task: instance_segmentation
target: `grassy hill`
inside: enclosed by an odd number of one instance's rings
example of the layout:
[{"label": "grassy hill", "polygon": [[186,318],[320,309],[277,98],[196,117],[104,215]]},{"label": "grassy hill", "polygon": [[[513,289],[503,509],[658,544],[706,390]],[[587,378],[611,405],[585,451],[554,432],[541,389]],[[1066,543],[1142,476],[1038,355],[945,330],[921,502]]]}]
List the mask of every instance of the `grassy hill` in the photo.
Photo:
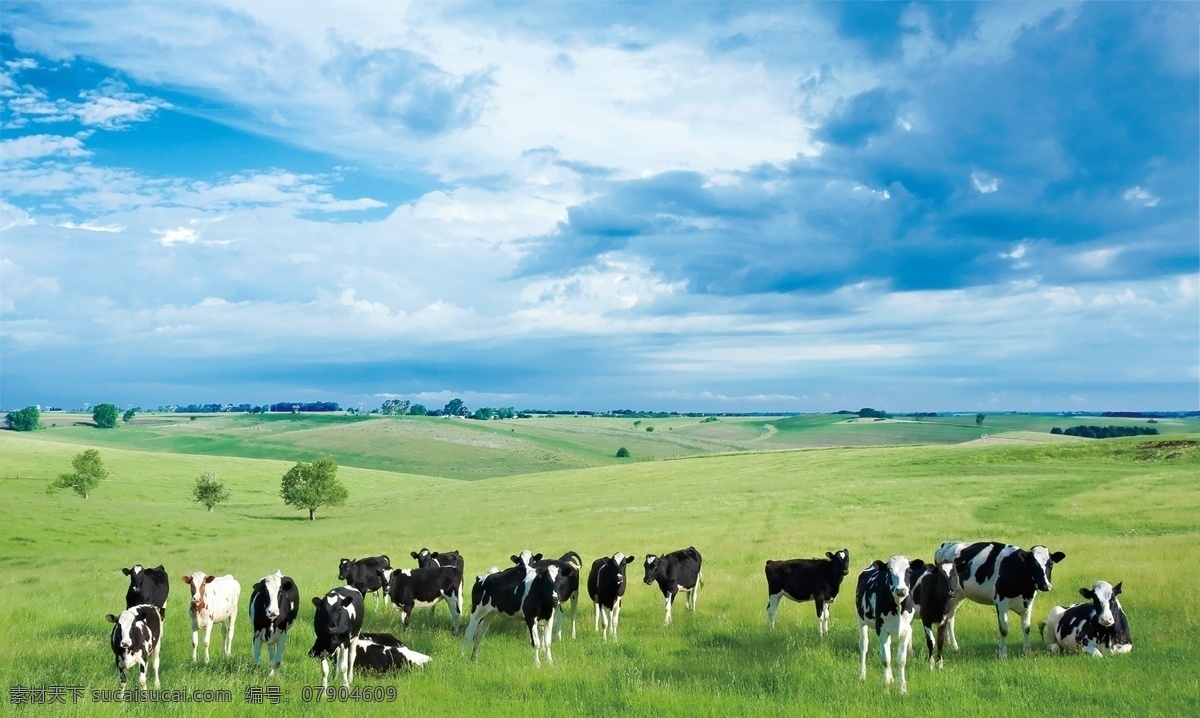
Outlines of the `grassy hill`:
[{"label": "grassy hill", "polygon": [[[269,460],[98,447],[113,476],[86,501],[67,493],[47,494],[46,485],[79,449],[60,428],[30,434],[0,432],[3,496],[0,512],[0,620],[6,628],[0,671],[4,684],[116,687],[104,614],[123,608],[124,565],[165,563],[173,579],[162,665],[163,688],[227,688],[234,703],[202,708],[211,715],[244,714],[244,688],[269,683],[250,662],[250,635],[244,615],[238,621],[233,658],[215,657],[209,666],[191,666],[183,572],[233,573],[243,585],[243,611],[253,581],[279,568],[296,579],[305,601],[335,586],[338,559],[387,552],[399,566],[419,547],[462,550],[470,576],[507,563],[508,555],[525,547],[550,554],[576,549],[588,563],[600,554],[662,552],[694,544],[704,555],[706,580],[695,616],[676,606],[675,625],[663,629],[661,596],[632,572],[617,645],[605,645],[591,630],[590,601],[580,600],[579,638],[555,644],[555,665],[536,670],[523,631],[513,623],[490,631],[477,664],[461,659],[445,608],[419,613],[405,633],[394,610],[368,604],[367,630],[390,630],[435,660],[426,670],[384,679],[359,677],[355,685],[395,685],[401,698],[385,710],[402,715],[458,714],[585,715],[857,715],[897,710],[899,696],[883,692],[877,647],[872,643],[866,683],[857,681],[857,633],[852,602],[854,575],[872,560],[897,553],[928,558],[945,539],[996,539],[1066,551],[1067,559],[1054,571],[1055,592],[1039,597],[1034,616],[1043,619],[1051,604],[1077,601],[1077,589],[1100,579],[1125,582],[1124,601],[1135,640],[1132,655],[1106,660],[1048,656],[1035,636],[1035,656],[997,661],[994,612],[984,606],[963,605],[958,630],[962,651],[948,656],[946,670],[932,674],[919,656],[910,661],[906,712],[951,716],[977,713],[981,704],[994,714],[1188,715],[1195,709],[1194,641],[1200,621],[1192,583],[1179,578],[1179,568],[1200,561],[1200,458],[1195,435],[1168,437],[1185,443],[1158,449],[1141,439],[1026,444],[845,448],[715,456],[546,472],[467,482],[344,466],[339,473],[352,491],[347,506],[319,512],[315,523],[278,501],[279,479],[293,459]],[[818,640],[811,605],[787,604],[774,634],[766,626],[763,560],[814,555],[848,546],[854,567],[833,610],[832,632]],[[304,655],[312,642],[310,606],[292,632],[281,677],[287,712],[344,715],[372,708],[361,704],[305,706],[302,687],[319,681],[319,666]],[[218,472],[234,498],[211,514],[185,500],[191,481],[204,469]],[[405,421],[309,423],[281,434],[294,447],[327,430],[401,426]],[[96,706],[86,699],[74,712],[91,714],[193,715],[198,706]],[[681,420],[655,423],[655,432],[701,430]],[[753,422],[710,422],[722,432],[754,431]],[[552,419],[564,442],[577,419]],[[78,427],[83,436],[137,436],[137,431],[99,432]],[[271,432],[277,425],[264,423],[223,430]],[[775,435],[807,431],[778,419]],[[150,431],[133,448],[156,448]],[[507,423],[485,428],[502,437]]]}]

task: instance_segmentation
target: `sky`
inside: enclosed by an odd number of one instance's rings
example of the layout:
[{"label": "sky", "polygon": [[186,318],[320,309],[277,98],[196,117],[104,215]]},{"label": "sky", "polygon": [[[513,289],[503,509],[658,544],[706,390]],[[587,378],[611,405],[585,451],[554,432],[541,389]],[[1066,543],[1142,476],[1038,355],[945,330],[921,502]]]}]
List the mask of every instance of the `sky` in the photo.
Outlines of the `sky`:
[{"label": "sky", "polygon": [[894,411],[1194,410],[1200,408],[1200,5],[1193,3],[724,3],[32,2],[5,0],[0,19],[0,407],[323,401],[374,409],[388,398],[547,409],[808,412],[874,407]]}]

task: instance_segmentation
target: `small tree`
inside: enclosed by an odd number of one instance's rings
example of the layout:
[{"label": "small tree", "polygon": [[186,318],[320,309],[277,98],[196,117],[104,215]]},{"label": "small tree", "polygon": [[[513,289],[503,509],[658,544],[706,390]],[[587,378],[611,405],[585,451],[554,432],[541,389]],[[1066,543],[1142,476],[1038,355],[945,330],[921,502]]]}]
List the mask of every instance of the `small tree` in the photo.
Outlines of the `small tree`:
[{"label": "small tree", "polygon": [[119,415],[119,410],[114,404],[108,403],[103,403],[96,406],[92,415],[95,425],[100,428],[112,428],[116,426],[117,419]]},{"label": "small tree", "polygon": [[986,417],[984,413],[978,413],[975,418],[975,422],[977,427],[983,424]]},{"label": "small tree", "polygon": [[349,494],[348,490],[336,477],[337,466],[332,457],[326,456],[317,459],[310,464],[298,462],[283,476],[280,494],[286,504],[309,511],[309,520],[315,520],[315,510],[323,506],[338,506],[345,502]]},{"label": "small tree", "polygon": [[192,491],[192,500],[206,506],[209,512],[213,512],[214,506],[229,499],[231,494],[217,478],[216,473],[205,471],[197,478]]},{"label": "small tree", "polygon": [[476,410],[473,415],[473,419],[485,421],[492,419],[495,411],[489,407],[483,407]]},{"label": "small tree", "polygon": [[458,398],[454,398],[445,405],[444,410],[444,415],[455,416],[463,415],[469,413],[463,401]]},{"label": "small tree", "polygon": [[108,472],[103,466],[99,452],[94,449],[88,449],[74,456],[72,460],[73,472],[60,474],[57,480],[49,485],[49,489],[56,489],[69,488],[86,500],[91,492],[100,482],[108,477]]},{"label": "small tree", "polygon": [[419,416],[423,416],[427,414],[427,409],[423,404],[416,403],[411,406],[409,410],[409,414]]},{"label": "small tree", "polygon": [[630,457],[630,453],[626,447],[620,447],[616,453],[616,458],[626,458]]},{"label": "small tree", "polygon": [[40,414],[40,410],[35,406],[30,406],[20,410],[6,414],[6,420],[10,428],[16,431],[31,431],[39,428]]},{"label": "small tree", "polygon": [[127,423],[132,419],[136,413],[136,409],[131,408],[131,409],[126,410],[122,416],[122,422]]}]

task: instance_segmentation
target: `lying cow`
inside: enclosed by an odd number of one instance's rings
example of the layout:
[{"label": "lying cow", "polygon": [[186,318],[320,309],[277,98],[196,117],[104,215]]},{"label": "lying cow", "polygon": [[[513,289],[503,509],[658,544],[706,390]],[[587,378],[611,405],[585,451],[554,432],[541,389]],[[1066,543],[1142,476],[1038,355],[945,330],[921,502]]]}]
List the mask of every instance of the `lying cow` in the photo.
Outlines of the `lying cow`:
[{"label": "lying cow", "polygon": [[[934,565],[928,565],[923,573],[917,579],[913,589],[913,598],[916,609],[916,616],[921,619],[929,655],[930,668],[943,668],[943,651],[946,640],[947,627],[957,596],[961,589],[961,584],[956,570],[952,562],[944,562]],[[936,627],[936,642],[934,631]]]},{"label": "lying cow", "polygon": [[898,639],[897,658],[898,656],[900,693],[907,693],[905,669],[911,638],[911,625],[915,610],[912,595],[912,587],[926,567],[921,559],[910,560],[900,555],[893,555],[886,563],[878,560],[860,574],[856,589],[856,608],[860,626],[860,680],[866,679],[866,659],[869,643],[869,631],[873,628],[879,641],[884,671],[884,688],[893,682],[891,663],[891,643],[893,636]]},{"label": "lying cow", "polygon": [[395,670],[399,670],[412,666],[422,666],[431,661],[430,657],[406,647],[399,639],[388,633],[362,633],[353,640],[355,657],[354,665],[358,670],[376,673],[384,673]]},{"label": "lying cow", "polygon": [[382,570],[392,569],[388,555],[381,555],[362,559],[352,559],[342,558],[339,563],[338,579],[345,581],[347,585],[355,587],[364,597],[369,593],[375,593],[375,609],[378,610],[380,593],[384,593],[385,601],[387,597],[382,577]]},{"label": "lying cow", "polygon": [[782,597],[795,602],[814,601],[817,620],[818,635],[823,636],[828,632],[830,607],[838,595],[842,581],[849,571],[850,558],[848,549],[844,548],[836,552],[826,552],[826,559],[797,559],[778,561],[767,560],[765,570],[769,596],[767,610],[771,629],[774,630],[776,617]]},{"label": "lying cow", "polygon": [[1081,587],[1080,594],[1089,601],[1067,607],[1056,606],[1051,609],[1046,621],[1040,623],[1038,628],[1052,653],[1082,651],[1100,659],[1106,653],[1110,655],[1127,653],[1133,649],[1126,616],[1117,597],[1122,593],[1122,582],[1114,586],[1104,581],[1097,581],[1091,589]]},{"label": "lying cow", "polygon": [[299,608],[299,591],[292,579],[277,571],[253,585],[249,608],[249,618],[253,632],[253,657],[256,666],[260,664],[261,648],[265,642],[268,652],[269,676],[273,676],[282,663],[282,657],[289,629],[298,616]]},{"label": "lying cow", "polygon": [[695,611],[698,589],[704,583],[701,571],[702,556],[693,546],[660,556],[649,554],[645,557],[644,567],[645,571],[644,581],[648,586],[657,582],[665,600],[665,613],[664,626],[671,623],[673,601],[681,588],[686,592],[685,605],[690,611]]},{"label": "lying cow", "polygon": [[205,629],[204,643],[205,649],[205,663],[209,663],[209,648],[213,624],[221,622],[223,631],[223,644],[225,655],[230,656],[232,651],[233,635],[240,592],[240,585],[231,574],[219,577],[208,575],[203,572],[196,572],[190,575],[183,576],[182,580],[190,586],[191,598],[189,609],[192,631],[192,661],[196,662],[199,633],[200,628]]},{"label": "lying cow", "polygon": [[946,542],[937,550],[935,560],[939,563],[950,561],[955,564],[963,590],[955,597],[948,621],[947,629],[950,645],[957,650],[958,645],[954,629],[954,614],[962,601],[968,598],[977,603],[992,606],[996,609],[1000,636],[998,654],[1001,659],[1007,658],[1008,612],[1015,612],[1020,616],[1024,638],[1024,651],[1027,656],[1031,651],[1031,625],[1032,607],[1038,591],[1050,591],[1053,566],[1066,558],[1063,552],[1052,553],[1044,546],[1039,545],[1025,551],[1016,546],[993,542]]},{"label": "lying cow", "polygon": [[593,562],[587,581],[587,589],[590,597],[594,604],[595,621],[594,630],[598,631],[603,620],[603,638],[606,642],[611,628],[612,639],[616,641],[621,602],[627,588],[626,573],[626,566],[635,560],[635,556],[627,556],[619,552],[610,557],[602,557]]},{"label": "lying cow", "polygon": [[461,584],[462,580],[461,569],[454,566],[434,566],[424,568],[393,570],[388,568],[382,572],[385,590],[391,601],[401,613],[402,625],[407,628],[414,608],[433,607],[444,600],[450,608],[453,632],[458,632],[462,607]]},{"label": "lying cow", "polygon": [[122,692],[126,687],[126,670],[137,664],[139,669],[139,683],[141,690],[147,690],[147,677],[148,661],[152,655],[155,679],[154,684],[155,689],[160,688],[159,673],[160,655],[162,632],[162,620],[156,606],[148,604],[129,607],[119,615],[108,614],[105,619],[115,624],[111,633],[110,642],[119,676],[119,687]]},{"label": "lying cow", "polygon": [[364,616],[364,605],[362,593],[350,585],[330,590],[324,597],[312,597],[312,603],[316,608],[313,621],[315,641],[308,654],[311,658],[321,658],[322,674],[322,688],[328,688],[329,658],[333,657],[335,665],[343,678],[343,686],[348,688],[353,678],[355,655],[352,641],[360,635]]},{"label": "lying cow", "polygon": [[123,568],[122,573],[130,578],[130,585],[127,591],[126,600],[127,608],[139,605],[149,604],[157,607],[161,617],[165,618],[165,612],[169,591],[169,580],[167,572],[161,564],[155,568],[144,568],[141,564],[136,564],[130,568]]}]

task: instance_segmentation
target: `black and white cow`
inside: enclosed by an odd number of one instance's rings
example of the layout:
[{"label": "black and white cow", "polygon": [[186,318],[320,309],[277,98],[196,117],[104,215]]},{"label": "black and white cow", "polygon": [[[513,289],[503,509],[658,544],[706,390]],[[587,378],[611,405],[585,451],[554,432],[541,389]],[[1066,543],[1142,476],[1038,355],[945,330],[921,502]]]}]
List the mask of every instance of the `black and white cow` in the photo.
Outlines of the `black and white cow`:
[{"label": "black and white cow", "polygon": [[254,584],[249,605],[249,617],[253,632],[253,657],[256,666],[260,664],[262,644],[267,644],[269,671],[268,676],[272,676],[281,665],[289,628],[298,616],[300,596],[298,589],[291,577],[285,576],[277,571]]},{"label": "black and white cow", "polygon": [[[948,622],[953,610],[955,598],[961,590],[961,584],[956,570],[952,562],[943,562],[933,565],[928,565],[913,587],[913,598],[916,608],[916,616],[920,618],[925,635],[931,669],[944,667],[943,656]],[[936,642],[934,631],[936,627]]]},{"label": "black and white cow", "polygon": [[921,559],[910,560],[901,555],[893,555],[886,563],[877,560],[859,575],[856,590],[856,608],[860,626],[860,679],[866,679],[866,657],[869,645],[869,631],[873,628],[879,641],[884,671],[884,688],[893,682],[891,663],[891,641],[894,636],[898,639],[897,658],[898,656],[900,693],[907,693],[905,669],[912,634],[911,625],[915,610],[911,588],[926,567]]},{"label": "black and white cow", "polygon": [[995,607],[1000,635],[998,654],[1000,658],[1007,658],[1008,612],[1012,611],[1020,615],[1024,639],[1024,651],[1027,656],[1032,651],[1030,634],[1033,603],[1038,591],[1052,590],[1051,574],[1054,565],[1066,559],[1063,552],[1051,553],[1045,546],[1037,545],[1026,551],[1016,546],[993,542],[946,542],[936,551],[935,562],[953,561],[962,584],[962,592],[955,598],[948,622],[949,643],[957,650],[958,646],[954,628],[954,614],[959,604],[965,599]]},{"label": "black and white cow", "polygon": [[154,688],[160,688],[159,670],[162,629],[162,620],[157,607],[149,603],[128,608],[119,615],[108,614],[105,619],[115,624],[111,633],[110,642],[119,676],[120,691],[124,691],[126,686],[126,670],[137,664],[139,669],[139,682],[141,690],[146,690],[148,663],[152,655],[154,671]]},{"label": "black and white cow", "polygon": [[161,617],[165,618],[165,610],[169,592],[169,581],[167,572],[161,564],[155,568],[144,568],[141,564],[136,564],[130,568],[123,568],[122,573],[130,578],[130,585],[126,595],[127,608],[139,605],[149,604],[158,607]]},{"label": "black and white cow", "polygon": [[200,628],[204,629],[205,663],[209,662],[209,648],[213,624],[222,623],[224,652],[227,657],[231,655],[234,630],[240,593],[240,585],[232,575],[228,575],[218,577],[199,572],[183,576],[182,580],[190,586],[191,596],[189,610],[192,632],[192,661],[196,662]]},{"label": "black and white cow", "polygon": [[427,568],[433,566],[457,566],[462,569],[465,565],[463,558],[457,550],[446,552],[431,551],[427,548],[423,548],[419,551],[414,551],[409,553],[417,562],[419,568]]},{"label": "black and white cow", "polygon": [[400,612],[403,626],[407,628],[414,608],[434,607],[443,600],[448,604],[451,615],[453,631],[458,632],[462,607],[462,575],[459,566],[433,566],[425,568],[392,570],[387,568],[382,572],[386,592],[392,602]]},{"label": "black and white cow", "polygon": [[703,575],[701,571],[702,557],[695,547],[689,547],[660,556],[649,553],[645,558],[644,566],[645,570],[644,582],[650,586],[656,581],[665,599],[665,614],[664,625],[670,625],[672,617],[672,604],[680,589],[686,590],[685,605],[691,611],[695,612],[698,589],[703,585]]},{"label": "black and white cow", "polygon": [[1133,649],[1127,618],[1117,597],[1122,593],[1122,582],[1114,586],[1104,581],[1097,581],[1091,589],[1081,588],[1079,593],[1089,601],[1067,607],[1056,606],[1051,609],[1046,621],[1040,623],[1039,628],[1050,651],[1054,653],[1082,651],[1100,659],[1106,652],[1110,655],[1128,653]]},{"label": "black and white cow", "polygon": [[353,639],[360,635],[364,616],[364,605],[362,593],[352,586],[344,586],[330,590],[324,597],[313,597],[312,602],[315,607],[314,624],[315,642],[309,653],[310,657],[321,659],[322,671],[322,688],[328,688],[329,658],[333,658],[337,668],[342,676],[344,686],[348,688],[353,678],[355,652],[352,647]]},{"label": "black and white cow", "polygon": [[830,607],[838,595],[842,581],[849,571],[850,557],[848,549],[844,548],[836,552],[826,552],[826,559],[797,559],[777,561],[767,560],[765,570],[769,597],[767,609],[771,629],[774,630],[776,617],[782,597],[796,602],[814,601],[817,620],[818,635],[823,636],[828,632]]},{"label": "black and white cow", "polygon": [[353,642],[355,655],[354,664],[358,670],[376,673],[384,673],[395,670],[399,670],[412,666],[422,666],[431,661],[430,657],[406,647],[399,639],[388,633],[361,633]]},{"label": "black and white cow", "polygon": [[600,630],[600,625],[603,621],[603,638],[606,642],[611,628],[612,639],[616,641],[621,602],[627,588],[626,573],[626,566],[634,561],[636,557],[619,552],[610,557],[604,557],[594,560],[587,579],[587,588],[589,596],[594,604],[595,621],[594,630]]},{"label": "black and white cow", "polygon": [[361,594],[375,593],[375,609],[379,610],[379,591],[387,598],[385,587],[383,583],[382,571],[391,568],[390,560],[387,554],[359,559],[352,559],[342,558],[339,563],[338,579],[345,581],[347,585],[354,586]]},{"label": "black and white cow", "polygon": [[[538,570],[555,564],[566,578],[569,590],[565,593],[559,596],[560,603],[564,604],[569,601],[571,605],[570,618],[572,629],[572,639],[576,638],[576,625],[580,578],[582,563],[581,557],[575,551],[568,551],[558,559],[537,558],[532,560],[532,566]],[[556,614],[556,631],[558,640],[562,640],[565,610],[559,610]],[[521,557],[512,557],[515,563],[521,561]]]},{"label": "black and white cow", "polygon": [[[512,558],[517,565],[504,571],[495,570],[477,578],[472,590],[472,614],[465,632],[462,650],[463,654],[473,643],[472,660],[476,660],[481,643],[492,621],[498,616],[523,620],[529,633],[537,667],[541,665],[540,654],[544,648],[548,662],[552,662],[551,645],[554,615],[559,609],[561,601],[559,597],[570,589],[569,581],[556,563],[537,569],[532,564],[537,558],[526,552]],[[539,625],[545,626],[540,637],[538,629]]]}]

